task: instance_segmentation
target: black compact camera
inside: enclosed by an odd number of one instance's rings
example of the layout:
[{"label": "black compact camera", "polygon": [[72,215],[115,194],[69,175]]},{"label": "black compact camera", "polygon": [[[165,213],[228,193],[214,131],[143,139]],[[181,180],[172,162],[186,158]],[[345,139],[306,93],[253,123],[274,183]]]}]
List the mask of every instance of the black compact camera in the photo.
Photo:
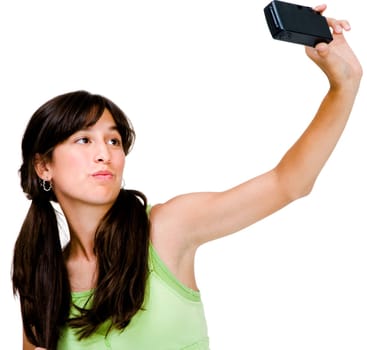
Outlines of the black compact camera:
[{"label": "black compact camera", "polygon": [[275,39],[314,47],[321,42],[330,43],[333,39],[326,18],[316,11],[309,7],[281,1],[273,1],[264,8],[264,12],[267,23],[272,36]]}]

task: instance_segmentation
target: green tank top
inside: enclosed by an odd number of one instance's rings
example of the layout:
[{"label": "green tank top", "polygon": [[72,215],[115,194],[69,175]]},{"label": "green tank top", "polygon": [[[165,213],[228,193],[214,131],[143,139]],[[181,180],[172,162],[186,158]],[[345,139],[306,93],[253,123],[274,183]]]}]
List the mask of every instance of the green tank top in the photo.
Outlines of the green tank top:
[{"label": "green tank top", "polygon": [[[149,273],[143,310],[138,311],[124,331],[112,329],[106,337],[106,332],[109,327],[109,322],[104,323],[94,335],[80,341],[76,337],[75,330],[67,327],[62,331],[57,350],[171,350],[209,350],[209,342],[205,315],[199,292],[185,286],[177,280],[160,258],[151,243],[149,249]],[[75,305],[81,307],[88,307],[94,291],[72,292],[72,300]],[[71,311],[71,315],[75,315],[77,312],[74,306]]]}]

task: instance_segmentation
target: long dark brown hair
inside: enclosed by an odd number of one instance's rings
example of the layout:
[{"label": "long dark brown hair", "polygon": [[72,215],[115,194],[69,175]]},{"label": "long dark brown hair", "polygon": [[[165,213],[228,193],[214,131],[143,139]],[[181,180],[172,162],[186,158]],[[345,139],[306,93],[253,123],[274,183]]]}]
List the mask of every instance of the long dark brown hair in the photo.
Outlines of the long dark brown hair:
[{"label": "long dark brown hair", "polygon": [[94,248],[98,263],[98,278],[90,309],[80,309],[80,316],[69,319],[71,304],[71,291],[59,234],[57,213],[51,201],[58,202],[52,190],[48,192],[43,190],[35,170],[36,157],[51,160],[54,148],[78,130],[96,123],[105,109],[109,110],[115,121],[123,142],[123,148],[126,155],[130,151],[135,139],[135,133],[129,120],[117,105],[105,97],[84,91],[76,91],[57,96],[44,104],[34,113],[27,126],[22,141],[22,150],[23,162],[20,168],[21,185],[24,192],[31,201],[30,207],[22,226],[14,248],[12,279],[14,293],[19,295],[25,335],[32,344],[52,350],[56,349],[61,330],[66,325],[77,328],[80,338],[88,337],[106,320],[111,320],[111,326],[122,330],[128,325],[132,317],[142,308],[148,270],[149,222],[146,212],[147,202],[143,193],[133,190],[121,189],[116,201],[101,221],[96,231]]}]

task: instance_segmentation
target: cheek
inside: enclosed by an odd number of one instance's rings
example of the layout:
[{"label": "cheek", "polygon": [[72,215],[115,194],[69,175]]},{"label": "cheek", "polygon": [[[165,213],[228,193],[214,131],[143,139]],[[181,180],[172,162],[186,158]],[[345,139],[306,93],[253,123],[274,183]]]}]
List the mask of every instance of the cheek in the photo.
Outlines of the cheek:
[{"label": "cheek", "polygon": [[[86,157],[76,152],[75,153],[71,152],[70,152],[67,157],[64,157],[62,167],[63,165],[64,170],[68,168],[71,172],[73,168],[74,169],[76,170],[78,169],[82,169],[87,170],[86,165],[87,167]],[[59,169],[60,171],[60,166]]]},{"label": "cheek", "polygon": [[67,178],[75,176],[78,176],[78,174],[81,174],[87,170],[86,157],[81,155],[79,152],[66,152],[57,154],[55,155],[59,157],[54,157],[53,174],[55,178]]},{"label": "cheek", "polygon": [[116,157],[115,164],[117,172],[118,172],[122,175],[125,165],[125,156],[122,156],[121,158],[121,154],[120,156]]}]

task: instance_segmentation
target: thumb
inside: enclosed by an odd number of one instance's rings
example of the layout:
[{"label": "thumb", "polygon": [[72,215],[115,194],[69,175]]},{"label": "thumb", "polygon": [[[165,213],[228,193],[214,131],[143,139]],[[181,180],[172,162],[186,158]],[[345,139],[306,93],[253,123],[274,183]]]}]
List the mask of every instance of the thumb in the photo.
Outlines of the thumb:
[{"label": "thumb", "polygon": [[321,57],[326,57],[329,52],[329,46],[325,43],[320,43],[316,45],[315,50],[317,54]]},{"label": "thumb", "polygon": [[328,44],[324,43],[320,43],[313,47],[306,47],[306,52],[309,57],[315,62],[317,63],[321,59],[325,58],[328,54],[330,49]]},{"label": "thumb", "polygon": [[318,65],[322,65],[325,58],[329,55],[330,49],[329,45],[325,43],[319,43],[314,47],[306,46],[306,53],[308,57]]}]

